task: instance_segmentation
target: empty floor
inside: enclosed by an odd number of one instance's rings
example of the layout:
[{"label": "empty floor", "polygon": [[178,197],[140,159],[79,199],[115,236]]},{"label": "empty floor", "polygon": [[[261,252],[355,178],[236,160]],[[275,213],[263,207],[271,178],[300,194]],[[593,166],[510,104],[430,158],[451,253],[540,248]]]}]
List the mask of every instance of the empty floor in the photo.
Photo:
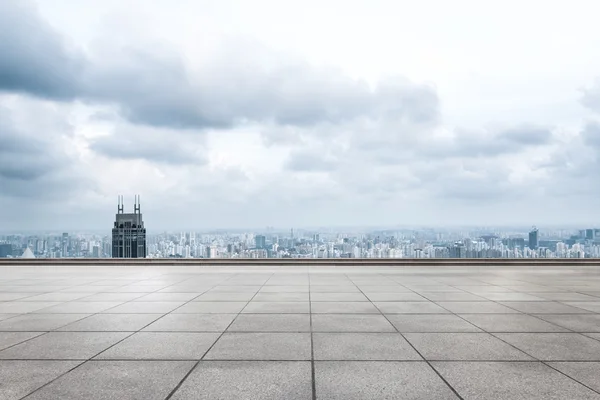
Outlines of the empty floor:
[{"label": "empty floor", "polygon": [[426,399],[600,399],[600,267],[438,267],[358,268],[306,267],[299,263],[296,267],[95,267],[0,267],[0,400],[19,399]]}]

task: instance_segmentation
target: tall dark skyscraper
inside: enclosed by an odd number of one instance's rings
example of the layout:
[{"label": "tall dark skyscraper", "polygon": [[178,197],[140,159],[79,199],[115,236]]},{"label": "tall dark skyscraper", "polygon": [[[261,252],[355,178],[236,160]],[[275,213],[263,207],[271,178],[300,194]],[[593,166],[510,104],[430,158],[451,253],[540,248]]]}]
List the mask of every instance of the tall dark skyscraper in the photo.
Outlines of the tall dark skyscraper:
[{"label": "tall dark skyscraper", "polygon": [[120,195],[118,205],[118,211],[116,215],[116,219],[112,231],[112,258],[146,258],[146,230],[144,225],[140,208],[139,196],[136,196],[134,204],[134,213],[123,213],[123,199]]},{"label": "tall dark skyscraper", "polygon": [[265,249],[266,247],[266,237],[263,235],[257,235],[255,238],[255,244],[257,249]]},{"label": "tall dark skyscraper", "polygon": [[529,232],[529,241],[528,245],[530,249],[534,250],[538,248],[539,246],[539,242],[538,229],[535,227],[533,227],[532,231]]}]

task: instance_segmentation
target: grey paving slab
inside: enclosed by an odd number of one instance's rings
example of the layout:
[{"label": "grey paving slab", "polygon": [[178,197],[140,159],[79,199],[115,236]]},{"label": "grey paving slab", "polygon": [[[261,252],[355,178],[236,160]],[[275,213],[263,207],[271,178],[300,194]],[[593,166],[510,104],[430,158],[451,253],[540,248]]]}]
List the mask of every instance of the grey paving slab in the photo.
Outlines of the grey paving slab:
[{"label": "grey paving slab", "polygon": [[177,301],[168,302],[154,301],[145,302],[139,301],[131,301],[103,311],[104,313],[117,314],[121,313],[124,314],[145,313],[152,314],[163,313],[168,313],[185,304],[185,302]]},{"label": "grey paving slab", "polygon": [[259,293],[309,293],[309,285],[274,285],[270,286],[266,285],[260,289]]},{"label": "grey paving slab", "polygon": [[438,304],[451,312],[459,314],[466,313],[485,313],[483,314],[492,313],[519,313],[519,311],[497,303],[491,301],[479,302],[445,302],[447,301],[441,302],[441,301],[436,303]]},{"label": "grey paving slab", "polygon": [[200,360],[213,343],[216,341],[220,334],[216,333],[176,332],[139,332],[129,337],[97,356],[96,359],[129,360]]},{"label": "grey paving slab", "polygon": [[361,293],[311,293],[310,300],[314,302],[368,302],[369,300],[366,296]]},{"label": "grey paving slab", "polygon": [[502,304],[522,312],[530,314],[545,314],[568,313],[572,314],[581,313],[587,313],[591,312],[577,307],[572,307],[562,303],[556,302],[502,302]]},{"label": "grey paving slab", "polygon": [[449,313],[449,311],[433,302],[426,301],[424,302],[374,302],[375,306],[383,313],[388,314],[438,314]]},{"label": "grey paving slab", "polygon": [[479,328],[459,317],[455,315],[447,314],[405,314],[395,315],[391,314],[386,316],[392,324],[402,333],[416,333],[439,332],[482,332]]},{"label": "grey paving slab", "polygon": [[309,302],[309,293],[270,293],[260,292],[251,300],[254,302]]},{"label": "grey paving slab", "polygon": [[313,332],[396,332],[395,328],[391,325],[385,317],[381,315],[361,314],[312,314],[312,326]]},{"label": "grey paving slab", "polygon": [[26,341],[42,334],[41,332],[0,332],[0,350],[5,349],[9,347]]},{"label": "grey paving slab", "polygon": [[202,361],[184,382],[171,399],[176,400],[217,399],[229,400],[240,399],[263,399],[268,400],[291,399],[308,400],[312,399],[311,366],[309,362],[231,361],[227,362],[213,361]]},{"label": "grey paving slab", "polygon": [[67,293],[56,292],[52,293],[48,293],[36,295],[28,297],[21,299],[21,301],[30,301],[43,302],[47,301],[52,302],[60,302],[76,300],[85,297],[89,295],[88,293]]},{"label": "grey paving slab", "polygon": [[137,331],[161,317],[164,314],[96,314],[61,327],[57,331],[69,331],[73,332],[82,331],[113,331],[130,332]]},{"label": "grey paving slab", "polygon": [[597,340],[600,340],[600,333],[585,333],[585,337],[586,336],[593,338]]},{"label": "grey paving slab", "polygon": [[579,308],[585,310],[596,313],[600,313],[600,301],[595,302],[591,302],[587,301],[589,302],[565,302],[566,305]]},{"label": "grey paving slab", "polygon": [[246,302],[251,300],[257,296],[255,293],[216,293],[209,292],[199,295],[192,300],[194,301],[204,301],[212,302],[216,301],[237,302]]},{"label": "grey paving slab", "polygon": [[235,332],[310,332],[310,315],[306,314],[240,314],[235,320],[228,329],[228,331]]},{"label": "grey paving slab", "polygon": [[373,302],[400,301],[422,301],[426,302],[428,300],[420,295],[415,293],[407,293],[399,292],[397,293],[365,293],[369,300]]},{"label": "grey paving slab", "polygon": [[133,300],[140,297],[146,295],[143,293],[103,293],[89,294],[88,292],[88,296],[80,298],[76,301],[81,302],[116,302],[121,303]]},{"label": "grey paving slab", "polygon": [[0,302],[0,313],[14,314],[27,313],[42,309],[49,307],[54,306],[61,304],[61,302],[32,302],[14,301],[9,302]]},{"label": "grey paving slab", "polygon": [[600,315],[594,314],[539,314],[537,317],[559,326],[569,329],[576,332],[600,332]]},{"label": "grey paving slab", "polygon": [[548,322],[536,317],[523,314],[461,314],[460,316],[480,328],[488,332],[562,332],[569,331],[565,328]]},{"label": "grey paving slab", "polygon": [[287,360],[310,360],[311,356],[311,337],[310,333],[230,333],[226,332],[217,342],[204,358],[208,360]]},{"label": "grey paving slab", "polygon": [[224,313],[239,313],[246,306],[247,302],[190,302],[172,311],[175,313],[215,313],[219,314]]},{"label": "grey paving slab", "polygon": [[505,400],[520,399],[543,400],[600,400],[600,395],[563,375],[549,367],[537,362],[432,362],[433,366],[456,391],[464,400]]},{"label": "grey paving slab", "polygon": [[577,333],[498,333],[496,336],[540,360],[547,361],[600,361],[600,342]]},{"label": "grey paving slab", "polygon": [[105,332],[101,333],[91,332],[50,332],[4,350],[0,352],[0,359],[44,359],[65,360],[88,359],[116,343],[126,337],[130,333],[116,332]]},{"label": "grey paving slab", "polygon": [[252,301],[243,309],[242,313],[282,313],[291,314],[310,313],[310,306],[309,302],[260,302]]},{"label": "grey paving slab", "polygon": [[370,302],[311,302],[311,313],[342,314],[378,314],[381,312]]},{"label": "grey paving slab", "polygon": [[44,308],[34,311],[34,313],[49,314],[65,314],[72,313],[76,314],[89,313],[87,314],[101,312],[113,308],[123,303],[121,302],[86,302],[72,301],[70,302],[65,302],[55,306]]},{"label": "grey paving slab", "polygon": [[595,297],[590,295],[578,293],[568,292],[558,292],[556,293],[537,293],[536,295],[545,299],[555,301],[599,301],[598,297]]},{"label": "grey paving slab", "polygon": [[156,331],[189,332],[223,332],[229,326],[236,316],[236,314],[167,314],[144,329],[144,331]]},{"label": "grey paving slab", "polygon": [[26,400],[74,399],[113,400],[164,400],[191,369],[195,363],[188,361],[90,361],[80,366],[29,396]]},{"label": "grey paving slab", "polygon": [[457,360],[472,361],[500,361],[533,360],[528,355],[520,351],[489,334],[485,333],[407,333],[403,335],[417,350],[426,360],[446,360],[453,361]]},{"label": "grey paving slab", "polygon": [[486,299],[494,301],[548,301],[543,298],[535,295],[525,293],[515,292],[507,292],[505,293],[489,293],[481,294],[480,296]]},{"label": "grey paving slab", "polygon": [[413,293],[411,290],[403,286],[395,284],[393,285],[368,285],[362,284],[357,286],[362,292],[366,294],[383,293]]},{"label": "grey paving slab", "polygon": [[600,393],[600,362],[550,362],[549,365],[594,390]]},{"label": "grey paving slab", "polygon": [[0,321],[2,321],[19,315],[20,314],[0,314]]},{"label": "grey paving slab", "polygon": [[75,361],[12,361],[4,360],[0,362],[0,400],[17,400],[22,398],[56,378],[77,366],[81,362]]},{"label": "grey paving slab", "polygon": [[215,287],[208,291],[208,293],[256,293],[262,287],[258,285],[254,286],[241,286],[243,285],[235,286],[228,286],[220,285]]},{"label": "grey paving slab", "polygon": [[360,289],[353,284],[347,285],[313,285],[309,288],[311,293],[360,293]]},{"label": "grey paving slab", "polygon": [[194,293],[151,293],[142,296],[131,301],[134,302],[185,302],[190,301],[199,296]]},{"label": "grey paving slab", "polygon": [[22,314],[0,322],[0,331],[51,331],[73,322],[89,316],[89,314]]},{"label": "grey paving slab", "polygon": [[20,299],[38,296],[41,294],[31,293],[6,293],[0,292],[0,302],[4,302],[18,300]]},{"label": "grey paving slab", "polygon": [[437,302],[440,301],[483,301],[487,300],[482,297],[470,293],[462,292],[431,292],[421,295],[428,300]]},{"label": "grey paving slab", "polygon": [[398,333],[316,333],[313,335],[314,351],[314,360],[423,360],[410,344]]},{"label": "grey paving slab", "polygon": [[346,400],[393,400],[400,399],[413,400],[428,399],[433,400],[442,399],[447,400],[458,398],[452,391],[425,362],[377,362],[373,361],[357,362],[353,361],[340,362],[320,361],[315,363],[315,378],[317,399]]}]

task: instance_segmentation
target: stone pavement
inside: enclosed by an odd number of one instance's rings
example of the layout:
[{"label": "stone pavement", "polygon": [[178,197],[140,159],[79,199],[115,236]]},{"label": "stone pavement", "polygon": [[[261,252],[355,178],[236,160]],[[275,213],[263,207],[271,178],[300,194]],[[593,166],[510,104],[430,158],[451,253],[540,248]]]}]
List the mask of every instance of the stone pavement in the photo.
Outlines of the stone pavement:
[{"label": "stone pavement", "polygon": [[600,399],[600,267],[449,267],[305,267],[299,262],[297,267],[185,267],[153,266],[131,267],[0,267],[0,400],[25,399],[344,399]]}]

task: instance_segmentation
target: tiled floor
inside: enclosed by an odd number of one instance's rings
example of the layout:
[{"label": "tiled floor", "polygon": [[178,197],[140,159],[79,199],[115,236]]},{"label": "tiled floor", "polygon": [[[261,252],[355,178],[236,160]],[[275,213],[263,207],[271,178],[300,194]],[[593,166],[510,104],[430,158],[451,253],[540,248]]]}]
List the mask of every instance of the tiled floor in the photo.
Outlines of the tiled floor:
[{"label": "tiled floor", "polygon": [[90,267],[0,267],[0,400],[27,399],[475,399],[600,399],[600,267],[443,267],[306,267],[300,263],[295,267]]}]

